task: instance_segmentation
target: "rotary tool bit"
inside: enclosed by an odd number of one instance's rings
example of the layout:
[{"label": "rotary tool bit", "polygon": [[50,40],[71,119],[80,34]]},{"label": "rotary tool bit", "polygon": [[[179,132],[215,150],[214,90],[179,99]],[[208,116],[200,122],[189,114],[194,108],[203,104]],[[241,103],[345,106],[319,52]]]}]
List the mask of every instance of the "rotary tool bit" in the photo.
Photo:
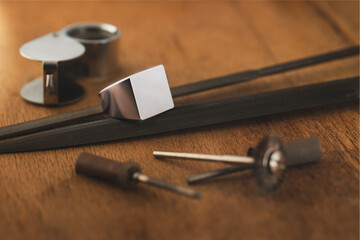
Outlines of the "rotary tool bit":
[{"label": "rotary tool bit", "polygon": [[106,181],[119,186],[125,189],[133,189],[140,182],[158,187],[181,194],[185,195],[189,197],[198,198],[201,196],[200,193],[191,189],[178,186],[157,180],[149,177],[141,173],[140,165],[138,163],[130,161],[129,162],[121,163],[115,161],[91,154],[83,152],[79,156],[76,162],[75,169],[76,173],[85,175],[91,177]]},{"label": "rotary tool bit", "polygon": [[281,185],[286,168],[290,166],[300,165],[308,163],[313,163],[319,161],[321,157],[321,146],[317,138],[312,137],[298,140],[286,143],[283,143],[280,138],[273,134],[271,134],[262,139],[259,143],[256,148],[251,148],[248,152],[248,156],[213,155],[206,154],[180,153],[153,151],[155,157],[162,157],[181,158],[199,160],[224,162],[227,163],[237,163],[237,165],[213,171],[192,176],[187,179],[188,183],[193,184],[208,179],[248,169],[253,169],[256,181],[261,190],[266,193],[269,193],[274,191]]}]

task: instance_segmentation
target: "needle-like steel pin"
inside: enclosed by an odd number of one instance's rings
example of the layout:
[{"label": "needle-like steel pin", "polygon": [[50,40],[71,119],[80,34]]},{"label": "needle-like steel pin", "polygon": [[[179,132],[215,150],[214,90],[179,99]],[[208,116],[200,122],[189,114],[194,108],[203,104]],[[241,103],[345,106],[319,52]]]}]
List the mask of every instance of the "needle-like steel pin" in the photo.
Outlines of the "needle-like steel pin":
[{"label": "needle-like steel pin", "polygon": [[241,165],[238,165],[217,170],[192,176],[187,179],[189,184],[193,184],[207,179],[240,171],[249,169],[253,169],[257,183],[262,190],[267,193],[274,191],[280,186],[285,172],[286,167],[309,163],[317,162],[321,157],[321,146],[317,138],[306,138],[283,144],[280,138],[274,135],[268,135],[260,141],[257,147],[251,151],[251,156],[244,157],[240,156],[197,154],[189,153],[178,153],[154,151],[154,157],[166,157],[213,161],[218,161],[228,163],[238,163]]},{"label": "needle-like steel pin", "polygon": [[78,158],[76,163],[75,168],[76,173],[82,174],[109,182],[119,186],[126,189],[130,189],[135,188],[136,184],[140,182],[155,186],[171,191],[188,196],[189,197],[198,198],[201,196],[200,193],[191,189],[178,186],[154,179],[142,174],[141,173],[140,164],[131,161],[123,163],[115,162],[115,161],[91,154],[85,152],[80,154]]},{"label": "needle-like steel pin", "polygon": [[153,154],[154,156],[159,158],[162,157],[166,157],[179,158],[196,160],[213,161],[228,163],[233,163],[250,164],[254,164],[254,159],[251,157],[240,156],[226,155],[216,155],[204,154],[188,153],[168,152],[158,151],[154,151]]}]

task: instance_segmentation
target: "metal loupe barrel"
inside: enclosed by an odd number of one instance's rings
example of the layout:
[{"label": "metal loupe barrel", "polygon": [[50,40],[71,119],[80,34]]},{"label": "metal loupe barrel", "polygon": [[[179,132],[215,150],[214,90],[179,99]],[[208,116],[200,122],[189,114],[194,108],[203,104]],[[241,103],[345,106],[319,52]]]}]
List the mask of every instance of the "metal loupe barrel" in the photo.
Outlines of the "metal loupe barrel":
[{"label": "metal loupe barrel", "polygon": [[87,78],[99,80],[102,80],[117,73],[119,68],[118,63],[118,50],[119,38],[122,32],[115,26],[107,23],[85,22],[72,24],[59,31],[63,34],[79,42],[84,45],[86,50],[84,55],[70,64],[66,64],[63,74],[73,77]]}]

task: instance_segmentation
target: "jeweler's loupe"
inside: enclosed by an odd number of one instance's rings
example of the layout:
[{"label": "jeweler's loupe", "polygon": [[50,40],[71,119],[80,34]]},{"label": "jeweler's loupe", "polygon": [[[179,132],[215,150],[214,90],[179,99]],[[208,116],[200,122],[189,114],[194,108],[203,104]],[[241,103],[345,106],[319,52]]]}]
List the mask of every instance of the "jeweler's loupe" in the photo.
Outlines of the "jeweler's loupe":
[{"label": "jeweler's loupe", "polygon": [[81,99],[84,93],[84,89],[73,81],[76,79],[93,79],[100,80],[108,77],[114,74],[118,71],[118,60],[117,56],[118,42],[121,33],[119,29],[112,25],[104,23],[83,22],[70,25],[56,33],[51,33],[31,41],[23,45],[20,49],[21,55],[29,59],[42,62],[43,66],[43,76],[36,79],[25,85],[21,90],[21,96],[29,102],[41,105],[58,105],[71,103]]}]

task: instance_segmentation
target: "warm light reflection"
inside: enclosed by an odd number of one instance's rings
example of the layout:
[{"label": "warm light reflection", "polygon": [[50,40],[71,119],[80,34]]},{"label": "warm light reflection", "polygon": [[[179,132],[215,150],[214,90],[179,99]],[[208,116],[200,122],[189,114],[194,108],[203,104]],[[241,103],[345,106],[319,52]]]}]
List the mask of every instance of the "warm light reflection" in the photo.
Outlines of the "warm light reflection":
[{"label": "warm light reflection", "polygon": [[6,34],[8,30],[8,24],[5,23],[7,22],[6,7],[7,3],[3,2],[0,2],[0,37],[1,35],[0,41],[0,45],[3,45],[4,37],[4,36],[8,35]]},{"label": "warm light reflection", "polygon": [[15,49],[20,47],[18,46],[21,45],[22,38],[23,37],[19,35],[24,33],[27,26],[27,22],[23,20],[28,16],[26,11],[21,14],[21,10],[26,9],[28,3],[20,2],[13,2],[7,1],[5,2],[0,2],[0,46],[9,51],[18,51]]}]

